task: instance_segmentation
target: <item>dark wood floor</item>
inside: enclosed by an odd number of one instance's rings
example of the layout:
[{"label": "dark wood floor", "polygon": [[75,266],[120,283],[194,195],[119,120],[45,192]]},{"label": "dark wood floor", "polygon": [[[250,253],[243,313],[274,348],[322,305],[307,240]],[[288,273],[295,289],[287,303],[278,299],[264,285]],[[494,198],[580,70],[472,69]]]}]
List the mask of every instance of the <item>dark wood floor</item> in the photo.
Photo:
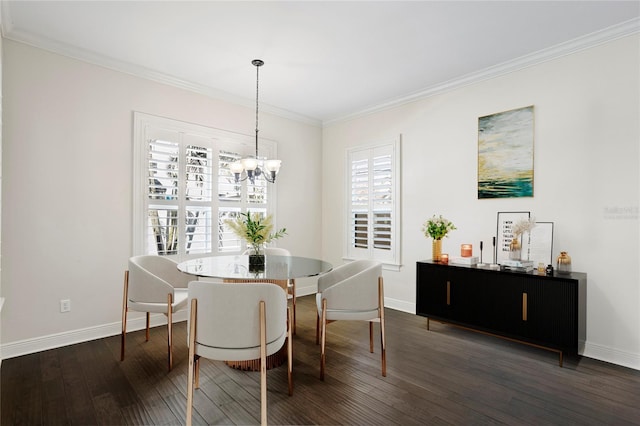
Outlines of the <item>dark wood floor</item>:
[{"label": "dark wood floor", "polygon": [[[319,347],[315,345],[315,318],[312,295],[298,299],[298,325],[294,343],[294,396],[288,397],[285,366],[268,371],[268,416],[271,424],[432,425],[472,425],[497,424],[520,425],[640,425],[640,372],[586,358],[566,360],[561,369],[554,353],[432,322],[428,332],[425,318],[387,309],[388,370],[386,379],[380,375],[379,338],[373,355],[368,352],[368,326],[360,322],[336,322],[328,326],[326,381],[319,381]],[[165,326],[153,329],[150,343],[145,343],[143,331],[128,334],[127,358],[119,362],[119,340],[117,336],[5,360],[1,368],[1,424],[6,425],[183,424],[185,417],[187,368],[186,323],[179,323],[175,330],[175,366],[171,373],[166,372]],[[222,363],[203,360],[201,366],[201,389],[195,392],[194,422],[198,424],[259,424],[259,374],[234,370]]]}]

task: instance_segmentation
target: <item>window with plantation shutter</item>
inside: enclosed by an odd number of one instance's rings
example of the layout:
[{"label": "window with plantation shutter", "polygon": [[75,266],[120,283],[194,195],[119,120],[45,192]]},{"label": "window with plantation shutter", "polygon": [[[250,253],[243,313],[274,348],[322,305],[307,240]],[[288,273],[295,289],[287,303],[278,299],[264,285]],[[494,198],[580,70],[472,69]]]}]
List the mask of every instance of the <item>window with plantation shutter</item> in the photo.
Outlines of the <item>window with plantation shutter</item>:
[{"label": "window with plantation shutter", "polygon": [[[224,253],[239,253],[245,249],[245,243],[233,234],[225,223],[226,219],[234,219],[240,212],[253,211],[265,215],[271,212],[273,186],[267,186],[263,179],[256,179],[255,186],[248,181],[236,183],[229,167],[233,162],[255,151],[254,139],[227,132],[140,113],[134,113],[134,254],[174,255],[182,259],[193,255]],[[275,156],[275,143],[261,140],[261,148],[265,150],[265,155]]]},{"label": "window with plantation shutter", "polygon": [[368,258],[378,260],[389,266],[400,266],[400,234],[399,230],[400,204],[400,172],[400,139],[389,143],[353,148],[347,151],[347,178],[348,184],[347,195],[348,199],[346,257],[350,259]]}]

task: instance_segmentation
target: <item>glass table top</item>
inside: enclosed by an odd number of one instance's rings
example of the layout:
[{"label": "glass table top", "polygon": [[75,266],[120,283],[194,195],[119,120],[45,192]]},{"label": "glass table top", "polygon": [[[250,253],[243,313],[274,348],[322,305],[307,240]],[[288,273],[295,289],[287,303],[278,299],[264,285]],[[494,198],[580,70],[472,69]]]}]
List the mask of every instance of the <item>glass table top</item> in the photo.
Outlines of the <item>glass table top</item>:
[{"label": "glass table top", "polygon": [[282,256],[266,255],[263,267],[254,268],[249,266],[249,255],[229,255],[225,256],[212,256],[193,259],[178,263],[178,270],[195,276],[228,279],[244,279],[257,280],[261,279],[278,280],[284,280],[315,276],[330,271],[333,266],[329,263],[318,259],[293,256]]}]

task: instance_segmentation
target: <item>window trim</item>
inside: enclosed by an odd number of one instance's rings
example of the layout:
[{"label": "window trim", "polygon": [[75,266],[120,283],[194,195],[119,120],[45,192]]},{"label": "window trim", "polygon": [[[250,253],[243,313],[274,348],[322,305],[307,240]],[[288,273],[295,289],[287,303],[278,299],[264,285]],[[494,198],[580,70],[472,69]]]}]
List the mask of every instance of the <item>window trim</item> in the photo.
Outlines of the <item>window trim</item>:
[{"label": "window trim", "polygon": [[[345,159],[345,211],[343,260],[352,260],[364,258],[380,261],[383,265],[383,269],[399,271],[402,265],[401,258],[401,249],[402,245],[401,232],[401,145],[402,135],[398,135],[395,139],[351,147],[346,150]],[[353,158],[362,153],[366,153],[369,165],[373,166],[372,155],[375,149],[388,148],[391,152],[392,176],[392,204],[391,208],[392,220],[391,229],[392,241],[391,256],[383,258],[376,256],[372,240],[370,240],[366,251],[366,256],[358,256],[352,249],[351,230],[352,186],[351,170]],[[372,219],[374,210],[370,201],[368,211]],[[370,195],[374,189],[370,188]],[[372,238],[371,232],[368,238]],[[365,253],[362,249],[359,253]]]},{"label": "window trim", "polygon": [[[211,146],[215,157],[220,150],[229,149],[230,145],[242,155],[255,155],[255,141],[254,137],[225,130],[208,127],[196,124],[134,111],[133,116],[133,127],[132,210],[132,255],[141,255],[146,253],[146,234],[143,230],[147,228],[147,172],[147,142],[150,133],[165,132],[191,135],[212,140]],[[266,208],[266,212],[273,215],[275,224],[275,208],[277,204],[277,185],[267,184],[267,202],[259,207],[247,202],[247,190],[246,181],[242,185],[242,199],[238,204],[242,212],[256,208]],[[217,221],[218,213],[221,205],[217,192],[218,165],[214,165],[213,174],[214,184],[211,204],[213,221]],[[260,138],[259,155],[270,158],[277,158],[277,145],[274,141]],[[190,255],[179,250],[177,255],[167,255],[180,260],[204,255],[202,253]],[[217,241],[213,240],[210,255],[215,255]],[[177,200],[180,210],[185,206],[185,200],[181,198]],[[243,249],[245,243],[242,242],[240,253]],[[213,223],[211,227],[215,228],[217,224]],[[214,141],[219,141],[218,146]]]}]

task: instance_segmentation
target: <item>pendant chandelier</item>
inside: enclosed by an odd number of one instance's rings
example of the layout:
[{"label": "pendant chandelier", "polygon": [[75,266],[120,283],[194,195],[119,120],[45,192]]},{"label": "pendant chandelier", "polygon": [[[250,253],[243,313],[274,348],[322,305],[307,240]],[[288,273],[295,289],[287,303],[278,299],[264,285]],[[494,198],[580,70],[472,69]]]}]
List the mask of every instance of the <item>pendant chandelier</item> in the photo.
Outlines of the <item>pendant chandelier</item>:
[{"label": "pendant chandelier", "polygon": [[[236,183],[248,179],[253,185],[255,182],[255,178],[262,176],[267,182],[274,183],[281,164],[281,160],[274,159],[263,161],[258,158],[258,119],[259,105],[258,101],[259,97],[259,68],[265,63],[259,59],[255,59],[251,62],[256,68],[256,117],[255,140],[255,156],[244,158],[231,164],[230,169],[234,176]],[[260,167],[262,164],[264,168],[264,172]]]}]

